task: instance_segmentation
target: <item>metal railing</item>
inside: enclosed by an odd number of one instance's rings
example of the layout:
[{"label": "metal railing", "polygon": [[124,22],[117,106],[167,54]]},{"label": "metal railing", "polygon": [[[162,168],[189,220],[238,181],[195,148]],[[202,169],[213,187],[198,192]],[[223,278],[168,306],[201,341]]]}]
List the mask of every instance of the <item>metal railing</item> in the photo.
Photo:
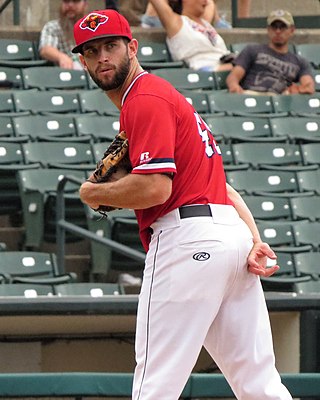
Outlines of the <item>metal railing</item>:
[{"label": "metal railing", "polygon": [[59,182],[57,188],[56,219],[57,251],[57,257],[59,272],[62,273],[65,269],[65,242],[66,232],[68,231],[78,236],[92,240],[105,245],[112,250],[135,260],[145,262],[145,254],[139,251],[133,249],[125,245],[105,237],[101,237],[96,234],[67,221],[65,217],[65,206],[64,189],[67,182],[71,182],[80,185],[84,182],[80,179],[70,175],[71,176],[64,176]]},{"label": "metal railing", "polygon": [[13,24],[15,25],[19,25],[20,23],[20,0],[5,0],[3,4],[1,5],[0,6],[0,14],[3,12],[10,3],[13,3]]}]

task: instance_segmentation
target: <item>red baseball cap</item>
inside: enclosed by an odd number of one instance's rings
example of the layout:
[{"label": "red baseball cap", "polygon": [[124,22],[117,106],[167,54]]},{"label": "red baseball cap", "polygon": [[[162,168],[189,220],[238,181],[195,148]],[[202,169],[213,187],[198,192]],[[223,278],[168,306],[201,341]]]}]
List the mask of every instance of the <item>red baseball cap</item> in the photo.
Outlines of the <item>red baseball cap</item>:
[{"label": "red baseball cap", "polygon": [[100,10],[91,12],[86,16],[77,21],[74,27],[74,36],[76,45],[72,50],[73,53],[77,53],[81,52],[83,44],[96,39],[107,37],[119,36],[126,37],[130,40],[132,39],[132,33],[128,21],[120,14],[117,11],[110,9]]}]

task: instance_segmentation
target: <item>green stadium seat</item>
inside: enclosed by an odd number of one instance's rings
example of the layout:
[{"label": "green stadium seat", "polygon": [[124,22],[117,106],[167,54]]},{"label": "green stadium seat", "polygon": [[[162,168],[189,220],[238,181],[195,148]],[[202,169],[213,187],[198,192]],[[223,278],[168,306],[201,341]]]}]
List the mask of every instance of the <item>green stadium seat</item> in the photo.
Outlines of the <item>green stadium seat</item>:
[{"label": "green stadium seat", "polygon": [[71,141],[73,137],[77,137],[74,121],[72,116],[61,114],[62,115],[55,114],[57,115],[34,115],[15,117],[12,118],[15,136],[27,138],[28,141],[43,140],[48,140],[51,138],[67,138]]},{"label": "green stadium seat", "polygon": [[107,296],[116,296],[124,294],[124,288],[117,283],[101,283],[81,282],[72,283],[60,284],[54,285],[54,291],[56,295],[60,297],[71,296],[89,296],[94,298],[98,297]]},{"label": "green stadium seat", "polygon": [[292,214],[293,219],[297,220],[302,219],[307,219],[310,221],[320,221],[320,195],[315,195],[313,196],[300,197],[296,198],[294,197],[290,199]]},{"label": "green stadium seat", "polygon": [[117,108],[106,95],[103,91],[99,89],[93,90],[84,90],[79,92],[79,98],[81,113],[88,113],[100,115],[119,116],[120,112]]},{"label": "green stadium seat", "polygon": [[284,118],[272,118],[270,119],[272,135],[275,137],[281,137],[293,143],[315,142],[320,141],[320,115],[318,116],[306,116],[302,117],[294,116],[288,116]]},{"label": "green stadium seat", "polygon": [[37,114],[62,113],[74,114],[80,113],[78,94],[76,91],[58,91],[54,90],[48,91],[23,90],[13,92],[13,101],[16,112],[25,112],[37,115]]},{"label": "green stadium seat", "polygon": [[190,68],[182,67],[184,68],[161,68],[153,70],[152,73],[168,81],[178,90],[208,90],[217,89],[217,86],[214,77],[212,73],[207,71],[196,71]]},{"label": "green stadium seat", "polygon": [[137,55],[139,63],[144,69],[149,70],[157,68],[177,68],[185,66],[185,63],[182,61],[173,61],[169,52],[167,46],[165,42],[159,42],[143,40],[139,40],[139,46]]},{"label": "green stadium seat", "polygon": [[24,85],[24,89],[31,89],[35,88],[41,90],[50,90],[54,89],[58,90],[75,89],[87,89],[88,87],[86,74],[83,70],[78,70],[66,69],[55,66],[44,66],[40,67],[36,67],[24,68],[21,71]]},{"label": "green stadium seat", "polygon": [[211,113],[219,113],[223,112],[227,115],[250,116],[270,117],[274,114],[273,103],[272,105],[271,96],[265,95],[259,95],[239,94],[226,92],[217,90],[212,92],[208,93],[208,97]]},{"label": "green stadium seat", "polygon": [[320,93],[316,92],[315,94],[311,95],[304,94],[304,95],[299,94],[293,95],[278,95],[272,96],[272,100],[275,112],[289,115],[294,116],[319,116],[320,112]]},{"label": "green stadium seat", "polygon": [[6,283],[16,283],[39,284],[52,285],[76,281],[76,275],[73,273],[67,273],[59,274],[55,253],[26,251],[2,251],[0,259],[0,275],[4,277]]},{"label": "green stadium seat", "polygon": [[[51,168],[53,169],[39,168],[40,169],[18,171],[17,175],[23,215],[23,222],[25,229],[25,236],[23,246],[25,250],[38,250],[45,241],[52,243],[56,243],[56,197],[58,182],[65,176],[72,176],[82,181],[86,180],[86,175],[85,171],[78,170]],[[83,204],[80,200],[78,191],[79,185],[72,183],[68,183],[65,188],[66,216],[70,222],[76,223],[83,227],[86,226]],[[71,234],[66,236],[67,242],[74,242],[80,239]]]},{"label": "green stadium seat", "polygon": [[297,54],[302,57],[308,60],[312,67],[320,70],[320,44],[318,43],[301,43],[295,45],[296,51]]},{"label": "green stadium seat", "polygon": [[244,142],[242,143],[236,143],[232,145],[235,162],[238,164],[248,163],[254,169],[295,170],[304,169],[303,161],[299,146],[294,144],[284,143],[274,143],[270,142],[266,143],[260,143]]},{"label": "green stadium seat", "polygon": [[25,161],[26,164],[39,163],[45,168],[50,167],[60,168],[83,169],[88,170],[93,169],[95,165],[92,153],[91,145],[86,143],[81,143],[63,141],[59,142],[30,142],[21,144]]}]

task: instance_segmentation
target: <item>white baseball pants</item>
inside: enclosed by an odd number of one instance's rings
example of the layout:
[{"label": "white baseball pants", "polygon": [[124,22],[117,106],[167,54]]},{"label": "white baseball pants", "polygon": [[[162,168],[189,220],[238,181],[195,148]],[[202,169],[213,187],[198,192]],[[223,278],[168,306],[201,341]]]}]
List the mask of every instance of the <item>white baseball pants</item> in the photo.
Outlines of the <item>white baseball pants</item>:
[{"label": "white baseball pants", "polygon": [[234,207],[222,205],[210,205],[212,216],[203,216],[180,218],[179,210],[174,210],[154,223],[152,239],[146,262],[138,309],[136,337],[136,365],[133,388],[133,400],[177,400],[183,389],[196,362],[203,345],[218,365],[239,400],[291,400],[291,396],[283,384],[276,369],[270,324],[264,296],[259,277],[247,271],[247,257],[252,245],[252,236],[248,227],[239,217]]}]

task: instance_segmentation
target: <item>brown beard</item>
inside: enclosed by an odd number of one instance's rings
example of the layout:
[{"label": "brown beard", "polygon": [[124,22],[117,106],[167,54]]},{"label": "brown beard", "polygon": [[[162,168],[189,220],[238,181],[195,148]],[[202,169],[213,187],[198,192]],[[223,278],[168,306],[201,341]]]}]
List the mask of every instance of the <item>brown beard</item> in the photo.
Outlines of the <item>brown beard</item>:
[{"label": "brown beard", "polygon": [[84,17],[85,13],[80,13],[75,15],[74,18],[69,18],[64,14],[63,13],[61,8],[60,10],[59,21],[62,29],[64,33],[66,40],[74,44],[74,38],[73,31],[74,25],[80,18]]}]

